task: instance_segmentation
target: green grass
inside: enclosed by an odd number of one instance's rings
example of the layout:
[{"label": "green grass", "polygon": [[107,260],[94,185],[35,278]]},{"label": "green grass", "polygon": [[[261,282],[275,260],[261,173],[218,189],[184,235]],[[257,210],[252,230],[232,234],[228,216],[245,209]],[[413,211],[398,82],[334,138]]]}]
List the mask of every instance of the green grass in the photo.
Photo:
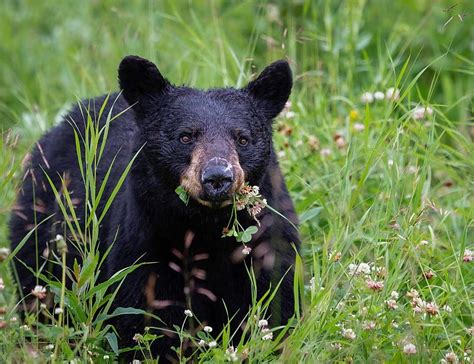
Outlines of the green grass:
[{"label": "green grass", "polygon": [[[284,56],[291,62],[296,80],[289,110],[275,121],[275,140],[284,174],[302,223],[301,263],[304,268],[304,294],[301,317],[284,329],[274,328],[273,340],[264,341],[256,321],[249,320],[249,339],[236,346],[237,359],[247,355],[251,361],[306,362],[437,362],[453,351],[461,361],[473,360],[474,262],[463,262],[466,249],[474,250],[474,147],[473,98],[474,92],[473,7],[469,2],[393,1],[301,1],[287,2],[147,2],[105,1],[69,2],[3,1],[0,5],[0,132],[0,246],[7,246],[7,220],[22,178],[21,161],[33,144],[77,99],[95,96],[117,89],[116,68],[123,55],[138,54],[152,59],[173,83],[201,87],[242,86],[268,63]],[[89,299],[77,317],[68,308],[58,321],[29,331],[15,317],[16,296],[13,275],[5,261],[0,264],[0,275],[6,287],[0,291],[0,317],[0,360],[25,362],[70,360],[107,362],[114,360],[113,338],[94,315],[114,298],[95,288],[95,274],[79,267],[82,285],[75,291],[63,291],[60,282],[50,284],[58,294],[58,305],[72,295]],[[187,333],[181,330],[182,339],[217,341],[216,348],[197,348],[193,360],[226,361],[231,332]],[[360,101],[364,92],[384,91],[391,87],[400,88],[400,99],[394,102],[386,100],[365,104]],[[368,276],[349,274],[362,262],[371,266],[370,280],[383,283],[383,288],[375,291],[367,288]],[[414,313],[410,290],[417,290],[421,300],[435,305]],[[417,105],[429,106],[434,113],[415,121],[412,111]],[[263,319],[265,303],[255,304],[251,314]],[[392,291],[398,292],[395,310],[386,306]],[[416,345],[417,354],[406,354],[403,347],[409,343]],[[97,258],[93,249],[84,253],[97,268]],[[154,337],[143,335],[142,351]],[[96,222],[91,221],[89,234],[95,236]],[[85,172],[91,184],[95,172],[91,169]],[[100,146],[97,132],[91,143]],[[85,165],[93,165],[94,153]]]}]

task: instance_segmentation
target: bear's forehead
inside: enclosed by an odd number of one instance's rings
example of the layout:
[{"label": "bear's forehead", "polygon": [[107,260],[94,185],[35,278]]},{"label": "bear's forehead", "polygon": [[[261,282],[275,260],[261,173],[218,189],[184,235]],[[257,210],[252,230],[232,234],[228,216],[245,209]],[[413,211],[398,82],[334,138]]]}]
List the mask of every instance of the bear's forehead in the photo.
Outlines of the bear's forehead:
[{"label": "bear's forehead", "polygon": [[171,117],[166,119],[182,122],[207,125],[212,124],[221,125],[225,124],[238,125],[244,125],[252,121],[253,116],[253,108],[248,97],[238,90],[232,89],[217,89],[205,90],[189,89],[185,88],[171,95],[164,106],[164,114]]}]

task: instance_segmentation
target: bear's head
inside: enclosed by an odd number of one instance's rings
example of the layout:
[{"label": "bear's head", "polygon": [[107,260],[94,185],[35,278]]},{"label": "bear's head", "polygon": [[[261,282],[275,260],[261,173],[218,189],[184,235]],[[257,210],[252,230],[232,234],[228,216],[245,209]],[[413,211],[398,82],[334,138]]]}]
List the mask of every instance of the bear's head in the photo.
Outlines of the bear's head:
[{"label": "bear's head", "polygon": [[232,202],[232,196],[246,181],[253,185],[258,185],[264,174],[272,153],[272,119],[280,113],[289,97],[292,85],[292,77],[290,67],[286,61],[278,61],[268,66],[257,78],[242,89],[229,88],[202,90],[170,84],[161,74],[155,64],[145,59],[135,56],[126,56],[119,66],[119,82],[125,99],[134,109],[138,126],[146,143],[143,152],[161,178],[165,178],[176,187],[181,184],[188,194],[202,205],[214,208],[226,206]]}]

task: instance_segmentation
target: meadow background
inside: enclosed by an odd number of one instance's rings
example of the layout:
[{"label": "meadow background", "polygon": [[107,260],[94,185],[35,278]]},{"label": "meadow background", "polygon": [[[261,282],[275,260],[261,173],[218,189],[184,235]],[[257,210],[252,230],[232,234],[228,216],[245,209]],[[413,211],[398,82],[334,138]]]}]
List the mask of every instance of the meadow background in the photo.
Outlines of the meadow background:
[{"label": "meadow background", "polygon": [[[316,0],[252,2],[228,1],[5,1],[0,2],[0,247],[8,247],[7,222],[22,176],[21,161],[37,139],[78,100],[117,90],[117,66],[123,56],[134,53],[153,60],[171,82],[205,88],[215,86],[243,86],[269,62],[285,57],[293,68],[295,84],[289,108],[276,120],[274,137],[284,174],[301,220],[303,276],[303,313],[283,331],[274,327],[273,340],[264,340],[257,323],[249,338],[235,346],[233,354],[225,335],[199,333],[206,342],[217,340],[217,347],[198,347],[190,360],[211,361],[237,360],[291,362],[473,362],[474,255],[474,124],[473,115],[474,77],[474,3],[467,1],[410,1]],[[16,297],[12,273],[5,262],[0,264],[0,361],[22,362],[75,360],[79,362],[112,362],[116,356],[112,338],[105,339],[92,320],[82,325],[71,319],[54,328],[54,323],[37,327],[34,322],[22,323],[15,315]],[[7,259],[8,251],[1,250],[0,261]]]}]

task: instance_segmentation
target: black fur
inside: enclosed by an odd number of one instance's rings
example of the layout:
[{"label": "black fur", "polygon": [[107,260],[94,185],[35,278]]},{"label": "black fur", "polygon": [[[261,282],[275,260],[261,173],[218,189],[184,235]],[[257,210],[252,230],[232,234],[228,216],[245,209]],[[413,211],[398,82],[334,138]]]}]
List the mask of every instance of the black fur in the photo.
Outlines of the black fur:
[{"label": "black fur", "polygon": [[[213,89],[205,91],[171,85],[160,73],[152,62],[130,55],[119,66],[119,79],[123,94],[112,94],[99,123],[103,124],[114,100],[113,116],[128,110],[111,123],[104,156],[98,168],[99,184],[115,156],[114,168],[103,196],[109,196],[119,177],[135,153],[142,149],[102,224],[99,237],[102,251],[115,240],[111,253],[107,259],[105,277],[109,277],[122,268],[129,266],[138,260],[157,263],[145,265],[128,276],[114,303],[116,307],[151,308],[169,326],[182,323],[186,306],[185,284],[191,283],[189,294],[193,312],[199,320],[219,331],[233,315],[232,328],[237,331],[251,303],[250,281],[246,269],[252,263],[257,279],[259,296],[278,283],[287,271],[270,314],[273,324],[284,323],[293,315],[294,305],[291,268],[294,263],[295,253],[291,245],[300,243],[297,232],[287,221],[265,209],[259,218],[262,225],[251,243],[254,253],[245,258],[241,253],[242,245],[231,238],[221,238],[222,230],[229,220],[230,208],[210,209],[193,200],[186,206],[174,192],[182,172],[188,166],[193,146],[180,144],[179,137],[181,130],[191,130],[197,133],[199,142],[205,145],[236,148],[240,163],[250,185],[258,185],[269,204],[296,224],[297,219],[273,150],[271,120],[281,111],[291,91],[291,72],[286,61],[279,61],[266,68],[260,76],[243,89]],[[60,176],[67,176],[69,190],[78,205],[76,212],[82,223],[84,216],[84,190],[76,156],[73,128],[84,135],[85,116],[81,108],[75,107],[62,123],[46,134],[34,148],[10,223],[11,244],[14,249],[34,224],[55,213],[54,217],[37,229],[38,253],[33,236],[19,252],[17,258],[36,270],[36,255],[42,253],[56,233],[63,233],[60,213],[44,173],[48,173],[56,187],[60,186]],[[130,345],[134,334],[142,332],[145,326],[163,326],[138,315],[119,316],[115,323],[123,346]],[[16,265],[24,295],[28,294],[35,285],[35,277],[18,261]],[[169,355],[169,346],[177,344],[175,336],[158,340],[153,349],[155,355]],[[82,109],[89,108],[96,117],[105,96],[83,102]],[[234,140],[236,129],[250,140],[246,148],[237,146]],[[151,284],[150,277],[157,278],[153,291],[155,303],[145,296],[145,288]],[[245,226],[256,224],[243,210],[238,219]],[[70,248],[68,259],[69,265],[77,254]],[[172,301],[166,308],[160,308],[160,301]],[[38,207],[34,218],[34,200]],[[40,257],[40,265],[45,261]]]}]

